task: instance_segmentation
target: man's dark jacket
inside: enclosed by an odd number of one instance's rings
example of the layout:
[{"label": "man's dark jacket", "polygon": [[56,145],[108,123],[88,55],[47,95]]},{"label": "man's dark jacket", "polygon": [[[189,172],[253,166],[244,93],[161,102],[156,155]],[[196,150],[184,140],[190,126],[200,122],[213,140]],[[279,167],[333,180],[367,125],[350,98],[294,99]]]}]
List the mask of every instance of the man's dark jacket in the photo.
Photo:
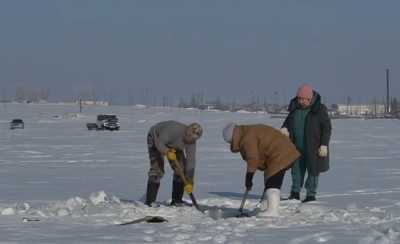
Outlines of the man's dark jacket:
[{"label": "man's dark jacket", "polygon": [[[305,130],[304,134],[305,138],[305,152],[303,156],[308,163],[309,174],[316,176],[320,173],[325,172],[329,169],[329,143],[331,135],[331,122],[325,105],[321,103],[321,96],[315,90],[313,93],[313,102],[306,118]],[[287,128],[290,134],[290,138],[294,144],[295,140],[294,135],[294,118],[295,110],[301,109],[296,97],[292,99],[288,108],[289,113],[282,126]],[[328,157],[320,157],[318,154],[319,148],[322,144],[328,146]]]}]

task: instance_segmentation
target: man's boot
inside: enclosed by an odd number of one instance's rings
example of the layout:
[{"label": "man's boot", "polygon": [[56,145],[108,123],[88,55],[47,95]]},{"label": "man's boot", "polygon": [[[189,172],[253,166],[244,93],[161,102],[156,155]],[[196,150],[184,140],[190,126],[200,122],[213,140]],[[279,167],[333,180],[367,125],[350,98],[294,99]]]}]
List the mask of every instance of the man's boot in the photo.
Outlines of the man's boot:
[{"label": "man's boot", "polygon": [[155,202],[157,195],[160,184],[161,183],[151,182],[153,181],[148,181],[147,185],[146,200],[145,204],[149,206],[150,206]]},{"label": "man's boot", "polygon": [[298,192],[294,192],[292,190],[288,199],[289,200],[300,200],[300,193]]},{"label": "man's boot", "polygon": [[177,206],[182,204],[182,199],[184,190],[184,186],[183,182],[175,180],[173,180],[172,194],[172,198],[171,205],[173,206]]},{"label": "man's boot", "polygon": [[191,206],[191,204],[184,201],[182,199],[184,191],[184,186],[183,182],[176,180],[174,180],[173,183],[172,193],[172,197],[171,206]]},{"label": "man's boot", "polygon": [[311,195],[312,196],[306,196],[306,198],[301,202],[304,203],[314,201],[316,201],[316,197]]}]

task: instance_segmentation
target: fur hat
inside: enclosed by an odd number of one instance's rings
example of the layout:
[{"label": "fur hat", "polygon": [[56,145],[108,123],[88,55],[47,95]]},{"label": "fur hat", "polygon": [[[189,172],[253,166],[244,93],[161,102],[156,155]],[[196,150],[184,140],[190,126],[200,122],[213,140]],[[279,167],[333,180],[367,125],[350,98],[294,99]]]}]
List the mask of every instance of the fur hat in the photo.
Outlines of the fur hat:
[{"label": "fur hat", "polygon": [[223,128],[222,135],[222,136],[225,142],[229,143],[232,141],[233,135],[234,126],[235,128],[236,124],[232,123],[229,123]]},{"label": "fur hat", "polygon": [[313,96],[313,89],[310,85],[306,84],[305,84],[301,86],[300,86],[297,92],[297,97],[299,97],[312,98]]}]

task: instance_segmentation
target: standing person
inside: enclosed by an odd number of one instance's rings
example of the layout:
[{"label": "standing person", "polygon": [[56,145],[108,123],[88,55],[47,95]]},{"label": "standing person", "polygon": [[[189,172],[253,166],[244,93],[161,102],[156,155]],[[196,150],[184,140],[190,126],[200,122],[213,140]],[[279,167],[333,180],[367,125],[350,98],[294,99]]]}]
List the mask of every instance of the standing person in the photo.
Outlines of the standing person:
[{"label": "standing person", "polygon": [[307,192],[305,199],[301,202],[315,201],[318,185],[318,177],[320,173],[325,172],[329,169],[329,156],[328,149],[331,133],[331,122],[325,105],[321,103],[321,96],[309,85],[306,84],[299,87],[297,92],[297,96],[290,101],[289,113],[282,126],[281,132],[290,138],[302,155],[294,164],[291,171],[292,181],[291,193],[288,199],[295,199],[300,200],[300,192],[303,185],[305,174],[307,171],[307,179],[305,183],[305,187]]},{"label": "standing person", "polygon": [[[148,174],[148,179],[146,195],[146,204],[150,206],[155,202],[160,184],[160,181],[164,174],[164,156],[166,156],[171,166],[174,170],[172,192],[172,198],[171,205],[180,206],[186,203],[182,199],[184,190],[189,193],[192,192],[195,167],[196,141],[202,136],[202,127],[197,123],[186,125],[176,121],[171,120],[169,121],[160,122],[151,127],[148,133],[147,140],[150,163],[150,168]],[[174,168],[173,160],[178,162],[182,167],[186,177],[190,183],[185,186],[182,180]]]},{"label": "standing person", "polygon": [[285,172],[300,155],[289,138],[281,134],[279,130],[267,125],[258,124],[250,125],[237,125],[230,123],[223,128],[223,139],[230,144],[231,151],[234,153],[240,152],[242,158],[247,164],[245,183],[246,190],[251,190],[253,183],[253,177],[257,169],[264,172],[264,186],[266,190],[267,200],[263,202],[263,211],[258,215],[263,216],[277,216],[280,202],[280,192]]}]

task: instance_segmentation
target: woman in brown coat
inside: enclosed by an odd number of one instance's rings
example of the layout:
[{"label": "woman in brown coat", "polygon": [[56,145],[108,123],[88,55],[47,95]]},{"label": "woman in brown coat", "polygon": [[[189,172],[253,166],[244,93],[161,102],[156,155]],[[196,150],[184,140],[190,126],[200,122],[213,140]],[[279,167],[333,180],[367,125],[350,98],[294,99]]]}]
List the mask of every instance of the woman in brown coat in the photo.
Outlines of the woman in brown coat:
[{"label": "woman in brown coat", "polygon": [[[237,125],[230,122],[223,130],[223,137],[226,142],[230,143],[231,151],[234,153],[240,152],[242,158],[247,164],[245,184],[247,190],[251,190],[253,183],[253,177],[257,169],[264,172],[265,185],[267,197],[267,210],[259,215],[264,216],[277,216],[280,199],[280,190],[286,170],[291,167],[294,162],[300,155],[296,148],[289,138],[283,135],[279,130],[267,125],[260,124],[248,125]],[[263,205],[266,205],[264,200]]]}]

